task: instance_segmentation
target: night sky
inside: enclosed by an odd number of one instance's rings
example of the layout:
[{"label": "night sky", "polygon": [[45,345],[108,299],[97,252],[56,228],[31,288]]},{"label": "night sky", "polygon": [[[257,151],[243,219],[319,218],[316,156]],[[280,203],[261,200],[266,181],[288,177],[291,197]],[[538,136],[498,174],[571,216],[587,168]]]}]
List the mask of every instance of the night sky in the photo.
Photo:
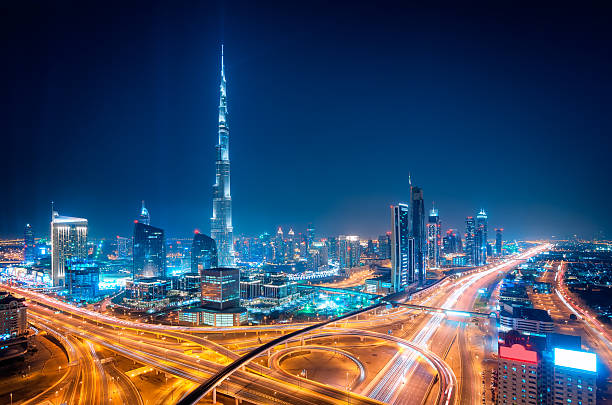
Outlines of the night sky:
[{"label": "night sky", "polygon": [[611,10],[595,3],[575,2],[572,7],[555,2],[533,8],[531,2],[487,2],[425,8],[398,3],[310,2],[144,2],[46,2],[2,2],[1,11],[2,70],[0,236],[21,236],[26,222],[33,224],[37,238],[48,235],[51,199],[61,214],[88,218],[91,237],[128,236],[144,198],[155,225],[166,229],[169,236],[187,236],[197,228],[209,233],[217,124],[220,43],[225,44],[230,134],[230,149],[235,234],[256,234],[292,224],[298,233],[311,221],[320,236],[351,233],[374,237],[390,228],[389,205],[409,199],[408,174],[423,189],[428,210],[434,200],[445,228],[464,228],[464,218],[482,207],[488,211],[490,228],[504,226],[508,237],[546,237],[576,233],[590,237],[600,230],[612,234],[612,140]]}]

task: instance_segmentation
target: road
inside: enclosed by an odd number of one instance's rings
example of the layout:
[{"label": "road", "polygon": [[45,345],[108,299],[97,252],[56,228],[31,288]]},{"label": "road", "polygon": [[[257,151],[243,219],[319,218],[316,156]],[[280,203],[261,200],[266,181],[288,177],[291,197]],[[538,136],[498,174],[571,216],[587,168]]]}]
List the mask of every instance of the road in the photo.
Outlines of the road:
[{"label": "road", "polygon": [[[38,398],[75,403],[142,403],[142,398],[128,376],[113,366],[102,366],[95,349],[96,345],[179,378],[167,392],[171,400],[210,378],[250,348],[257,347],[285,334],[313,325],[314,323],[248,326],[235,328],[187,327],[149,324],[116,318],[83,308],[79,308],[36,292],[6,286],[6,289],[30,299],[29,310],[32,322],[63,337],[73,364],[54,388]],[[339,343],[348,337],[361,336],[393,343],[398,346],[398,354],[381,370],[368,370],[370,383],[354,392],[291,375],[255,362],[234,370],[229,378],[223,380],[217,389],[232,396],[255,403],[322,404],[354,403],[359,404],[400,403],[414,403],[415,398],[429,398],[445,404],[464,403],[464,395],[471,404],[476,394],[460,389],[462,384],[472,385],[474,370],[465,359],[469,354],[469,336],[462,335],[463,343],[461,367],[450,366],[445,360],[451,345],[456,339],[466,318],[436,313],[400,308],[374,309],[363,314],[310,332],[304,339],[317,339],[336,335]],[[415,299],[413,303],[456,310],[471,310],[478,288],[492,284],[501,272],[506,271],[538,250],[531,250],[504,263],[470,271],[453,280],[447,280],[432,288],[429,294]],[[285,344],[297,346],[304,344],[303,337]]]}]

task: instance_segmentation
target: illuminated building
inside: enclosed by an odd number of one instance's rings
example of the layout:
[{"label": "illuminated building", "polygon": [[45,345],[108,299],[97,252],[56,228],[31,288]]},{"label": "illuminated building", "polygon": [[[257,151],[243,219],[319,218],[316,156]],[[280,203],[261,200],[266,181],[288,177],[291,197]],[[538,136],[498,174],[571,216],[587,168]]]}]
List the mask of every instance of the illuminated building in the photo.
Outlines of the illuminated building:
[{"label": "illuminated building", "polygon": [[24,232],[24,261],[29,262],[33,262],[36,258],[36,251],[35,240],[32,228],[30,224],[26,224]]},{"label": "illuminated building", "polygon": [[279,226],[274,242],[274,258],[275,263],[281,264],[285,262],[285,250],[284,235],[281,227]]},{"label": "illuminated building", "polygon": [[452,228],[446,231],[446,235],[443,239],[442,245],[442,249],[445,254],[454,253],[459,253],[462,251],[461,246],[461,239],[458,235]]},{"label": "illuminated building", "polygon": [[338,239],[338,250],[340,269],[349,269],[357,266],[361,258],[361,247],[359,239],[359,236],[347,236],[341,235]]},{"label": "illuminated building", "polygon": [[61,216],[54,210],[51,225],[51,254],[52,258],[51,265],[51,280],[53,286],[64,286],[65,282],[65,267],[67,259],[85,259],[87,256],[87,241],[88,223],[86,219],[80,218]]},{"label": "illuminated building", "polygon": [[391,220],[392,224],[391,239],[391,282],[393,291],[396,292],[402,291],[406,286],[417,281],[417,277],[415,273],[415,265],[414,240],[410,234],[410,211],[408,205],[404,204],[399,204],[395,206],[391,206]]},{"label": "illuminated building", "polygon": [[236,326],[246,321],[247,317],[247,312],[245,308],[240,307],[240,270],[233,268],[215,268],[211,269],[203,269],[201,273],[201,298],[202,308],[198,309],[200,317],[198,321],[201,324],[216,326]]},{"label": "illuminated building", "polygon": [[0,344],[7,340],[23,336],[28,334],[27,313],[27,309],[24,303],[25,299],[21,298],[17,298],[7,293],[0,293]]},{"label": "illuminated building", "polygon": [[214,240],[208,236],[196,231],[193,238],[191,253],[191,272],[201,274],[202,270],[214,268],[218,267],[218,258],[216,244]]},{"label": "illuminated building", "polygon": [[502,302],[500,316],[500,330],[504,331],[515,330],[524,333],[531,333],[546,334],[554,332],[554,324],[552,319],[548,312],[544,310],[515,305],[511,305]]},{"label": "illuminated building", "polygon": [[495,252],[496,256],[502,256],[503,254],[503,238],[502,234],[503,232],[503,228],[497,228],[495,229],[496,235],[495,248]]},{"label": "illuminated building", "polygon": [[596,403],[597,357],[595,353],[587,352],[579,350],[570,350],[556,347],[553,352],[553,393],[552,397],[555,405],[558,404],[577,404],[587,405]]},{"label": "illuminated building", "polygon": [[532,405],[541,404],[541,394],[544,377],[541,361],[541,355],[535,350],[528,349],[525,344],[516,343],[505,345],[500,345],[498,349],[498,389],[497,404],[527,404]]},{"label": "illuminated building", "polygon": [[17,298],[7,293],[0,293],[0,360],[5,360],[23,355],[27,352],[29,331],[28,331],[27,308],[24,304],[25,298]]},{"label": "illuminated building", "polygon": [[475,260],[474,265],[478,266],[487,265],[487,244],[488,246],[487,236],[488,220],[486,212],[482,208],[476,218],[476,225],[474,243],[474,254]]},{"label": "illuminated building", "polygon": [[327,240],[326,242],[328,247],[328,252],[329,260],[334,261],[338,261],[339,259],[339,249],[338,238],[334,236],[330,236]]},{"label": "illuminated building", "polygon": [[306,230],[306,245],[307,249],[310,249],[312,243],[314,242],[315,238],[315,230],[314,226],[310,223],[309,223]]},{"label": "illuminated building", "polygon": [[66,269],[66,286],[71,297],[76,300],[83,300],[87,301],[94,300],[99,294],[99,268],[95,263],[84,260],[73,260],[75,259],[67,261]]},{"label": "illuminated building", "polygon": [[380,235],[378,239],[378,249],[379,259],[386,260],[391,259],[391,232],[388,232],[384,235]]},{"label": "illuminated building", "polygon": [[597,359],[594,353],[582,351],[580,347],[580,337],[553,333],[544,335],[532,334],[522,334],[513,330],[505,334],[498,347],[498,387],[497,404],[562,405],[583,405],[596,404],[596,395]]},{"label": "illuminated building", "polygon": [[294,260],[296,255],[295,233],[294,232],[292,228],[291,227],[288,233],[287,243],[288,255],[287,255],[289,260]]},{"label": "illuminated building", "polygon": [[118,236],[116,237],[117,241],[117,257],[120,259],[124,259],[128,257],[129,257],[130,251],[130,238]]},{"label": "illuminated building", "polygon": [[432,208],[429,215],[427,226],[427,255],[428,267],[433,268],[438,268],[440,265],[441,234],[441,222],[438,213],[438,209]]},{"label": "illuminated building", "polygon": [[126,280],[125,296],[123,299],[124,304],[134,309],[143,311],[148,310],[160,310],[167,307],[170,301],[168,297],[168,293],[171,289],[171,281],[152,278],[143,278],[135,280]]},{"label": "illuminated building", "polygon": [[464,252],[466,255],[468,265],[475,265],[476,261],[475,254],[475,236],[476,226],[474,218],[475,217],[469,216],[466,219],[465,247]]},{"label": "illuminated building", "polygon": [[422,283],[424,283],[426,278],[425,259],[427,252],[425,224],[425,209],[422,189],[411,185],[411,235],[414,240],[414,262],[416,277],[415,281]]},{"label": "illuminated building", "polygon": [[149,212],[145,206],[144,200],[142,200],[142,204],[140,214],[138,219],[138,223],[139,222],[146,225],[150,225],[150,216]]},{"label": "illuminated building", "polygon": [[235,259],[233,243],[232,208],[232,203],[230,189],[229,135],[226,84],[223,55],[223,47],[222,45],[221,62],[221,76],[218,131],[218,143],[216,147],[216,181],[213,187],[213,212],[211,220],[211,237],[215,240],[217,248],[219,266],[226,267],[233,267],[235,264]]},{"label": "illuminated building", "polygon": [[138,222],[134,224],[133,249],[133,279],[144,278],[166,278],[166,249],[164,231],[158,228]]}]

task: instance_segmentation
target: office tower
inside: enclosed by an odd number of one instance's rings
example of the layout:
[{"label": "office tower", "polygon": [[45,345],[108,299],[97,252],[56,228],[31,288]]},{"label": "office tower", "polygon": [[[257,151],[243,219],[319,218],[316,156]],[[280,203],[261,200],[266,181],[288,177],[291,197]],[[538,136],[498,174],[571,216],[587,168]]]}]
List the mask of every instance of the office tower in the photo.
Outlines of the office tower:
[{"label": "office tower", "polygon": [[87,301],[94,300],[99,294],[99,267],[94,263],[86,260],[78,259],[72,259],[67,261],[66,270],[66,286],[71,297],[76,300],[83,300]]},{"label": "office tower", "polygon": [[361,247],[359,239],[359,236],[352,235],[348,236],[341,235],[338,239],[338,250],[340,269],[348,269],[358,266],[361,256]]},{"label": "office tower", "polygon": [[214,326],[236,326],[246,322],[248,316],[246,308],[240,307],[240,271],[235,268],[215,268],[211,269],[203,269],[201,275],[201,297],[202,307],[198,309],[200,318],[198,323]]},{"label": "office tower", "polygon": [[216,181],[213,187],[213,214],[211,220],[211,236],[216,242],[218,255],[219,265],[223,267],[233,267],[235,263],[233,240],[232,211],[232,205],[230,189],[229,135],[226,84],[223,55],[223,45],[221,51],[221,76],[218,131],[218,144],[216,147],[217,156],[216,161]]},{"label": "office tower", "polygon": [[295,234],[292,228],[291,227],[288,233],[287,244],[287,258],[291,261],[295,259],[296,253]]},{"label": "office tower", "polygon": [[140,214],[138,219],[138,223],[139,222],[146,225],[150,225],[150,216],[149,212],[145,206],[144,200],[142,200],[142,204]]},{"label": "office tower", "polygon": [[134,226],[133,243],[133,279],[144,278],[166,278],[166,249],[164,232],[162,229],[141,223],[136,221]]},{"label": "office tower", "polygon": [[429,268],[438,268],[440,265],[440,250],[442,242],[441,241],[441,223],[437,209],[432,208],[429,214],[427,226],[427,263]]},{"label": "office tower", "polygon": [[0,354],[2,350],[7,348],[5,343],[9,340],[23,336],[27,336],[29,331],[27,317],[27,308],[24,303],[25,299],[23,298],[17,298],[9,293],[4,292],[0,292],[0,335],[4,344],[0,348]]},{"label": "office tower", "polygon": [[339,247],[338,238],[334,236],[330,236],[327,240],[328,252],[329,260],[333,261],[335,262],[339,260]]},{"label": "office tower", "polygon": [[309,223],[306,230],[306,245],[307,249],[310,249],[312,243],[314,242],[315,238],[315,229],[311,222]]},{"label": "office tower", "polygon": [[417,282],[424,283],[426,278],[425,259],[427,254],[425,222],[425,209],[422,189],[413,185],[411,188],[411,235],[414,240],[414,248],[415,258],[414,258],[416,277]]},{"label": "office tower", "polygon": [[275,263],[280,264],[284,263],[285,259],[284,236],[284,234],[281,227],[279,226],[274,242],[274,253]]},{"label": "office tower", "polygon": [[460,239],[454,229],[447,230],[446,235],[443,239],[443,250],[445,254],[452,253],[457,253],[461,251],[460,246]]},{"label": "office tower", "polygon": [[204,269],[209,269],[218,267],[218,258],[216,244],[214,240],[208,236],[197,231],[195,232],[193,239],[191,253],[191,272],[201,274]]},{"label": "office tower", "polygon": [[474,243],[474,247],[475,265],[478,266],[486,265],[487,261],[487,233],[488,221],[486,212],[482,208],[476,218],[476,225]]},{"label": "office tower", "polygon": [[498,369],[497,379],[498,385],[497,404],[519,404],[550,405],[571,404],[596,405],[596,397],[597,359],[596,354],[580,350],[580,337],[552,333],[548,334],[524,333],[512,330],[505,334],[498,347]]},{"label": "office tower", "polygon": [[383,260],[387,260],[391,259],[391,232],[388,232],[384,235],[380,235],[378,239],[379,253],[379,259]]},{"label": "office tower", "polygon": [[[563,404],[594,405],[596,401],[597,357],[595,353],[577,350],[555,347],[552,353],[553,373],[552,377],[553,383],[553,392],[551,397],[554,399],[554,404],[562,403]],[[552,399],[549,403],[553,403]]]},{"label": "office tower", "polygon": [[394,293],[401,291],[408,285],[417,281],[417,276],[415,273],[415,249],[414,240],[410,233],[410,211],[408,205],[404,204],[399,204],[395,206],[391,206],[391,223],[392,227],[391,236],[391,282]]},{"label": "office tower", "polygon": [[29,262],[33,262],[36,258],[36,251],[35,240],[32,228],[30,224],[26,224],[24,232],[24,261]]},{"label": "office tower", "polygon": [[475,248],[475,238],[476,224],[473,216],[468,216],[466,219],[465,247],[464,251],[466,255],[466,261],[468,265],[476,265]]},{"label": "office tower", "polygon": [[51,225],[51,254],[52,258],[51,265],[51,279],[53,287],[65,285],[65,267],[67,259],[85,259],[87,256],[87,241],[88,223],[86,219],[80,218],[61,216],[55,211],[53,211]]},{"label": "office tower", "polygon": [[129,255],[130,242],[130,238],[118,236],[116,237],[117,247],[117,257],[120,259],[124,259],[128,257]]},{"label": "office tower", "polygon": [[496,228],[495,230],[496,234],[495,249],[495,255],[499,257],[503,255],[503,228]]}]

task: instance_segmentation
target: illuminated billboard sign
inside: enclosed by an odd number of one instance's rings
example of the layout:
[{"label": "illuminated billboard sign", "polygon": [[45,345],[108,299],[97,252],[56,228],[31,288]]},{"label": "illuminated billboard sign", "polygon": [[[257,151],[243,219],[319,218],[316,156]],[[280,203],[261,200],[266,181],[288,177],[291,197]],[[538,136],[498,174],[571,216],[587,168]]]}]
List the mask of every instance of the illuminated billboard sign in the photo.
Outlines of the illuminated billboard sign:
[{"label": "illuminated billboard sign", "polygon": [[597,362],[595,353],[555,348],[554,351],[554,362],[555,366],[558,366],[592,372],[596,372],[596,364]]}]

